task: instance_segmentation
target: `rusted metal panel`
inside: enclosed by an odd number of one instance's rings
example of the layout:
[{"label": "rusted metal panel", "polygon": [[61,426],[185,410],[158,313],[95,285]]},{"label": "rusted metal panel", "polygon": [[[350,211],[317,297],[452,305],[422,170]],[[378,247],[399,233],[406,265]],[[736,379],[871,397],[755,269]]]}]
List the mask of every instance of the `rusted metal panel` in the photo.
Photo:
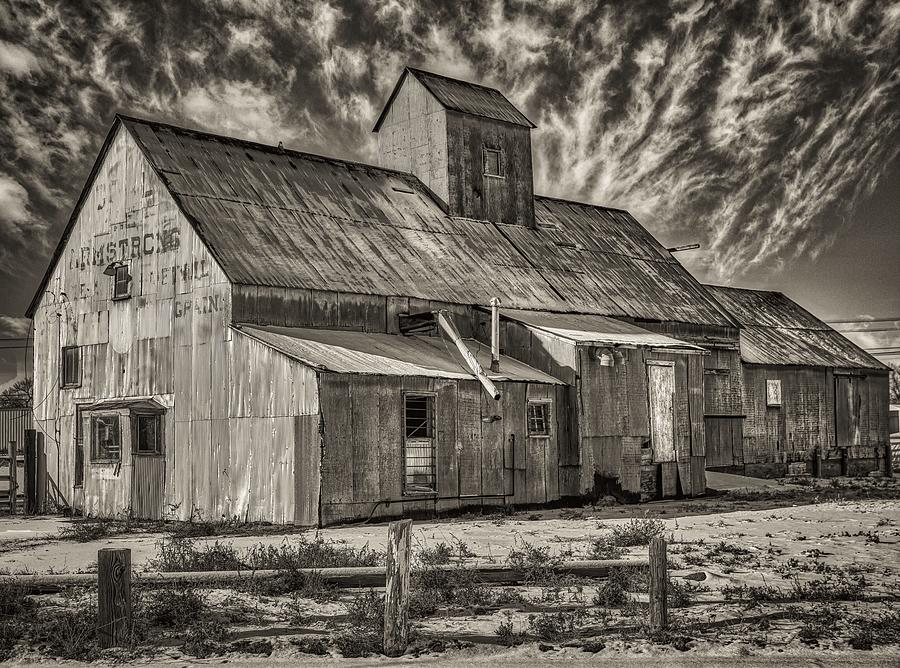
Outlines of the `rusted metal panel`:
[{"label": "rusted metal panel", "polygon": [[526,117],[499,91],[492,88],[414,68],[406,67],[398,81],[373,129],[377,133],[387,121],[396,104],[402,114],[404,101],[401,97],[407,78],[411,77],[422,84],[444,108],[464,113],[532,128],[537,127]]}]

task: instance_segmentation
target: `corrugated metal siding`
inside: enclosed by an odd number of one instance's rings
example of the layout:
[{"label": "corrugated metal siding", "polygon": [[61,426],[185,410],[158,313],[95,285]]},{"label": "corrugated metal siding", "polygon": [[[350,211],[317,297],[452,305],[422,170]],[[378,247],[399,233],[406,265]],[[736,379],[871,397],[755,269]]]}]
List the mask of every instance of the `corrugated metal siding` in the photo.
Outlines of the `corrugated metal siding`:
[{"label": "corrugated metal siding", "polygon": [[885,369],[886,366],[783,294],[778,292],[710,286],[706,286],[712,294],[742,326],[740,335],[742,360],[746,363],[772,365],[795,365]]},{"label": "corrugated metal siding", "polygon": [[0,408],[0,450],[5,452],[10,441],[13,440],[17,442],[17,449],[20,454],[24,452],[25,442],[25,430],[32,428],[31,409],[15,408]]},{"label": "corrugated metal siding", "polygon": [[405,296],[441,302],[488,305],[494,296],[511,308],[618,315],[701,324],[732,325],[731,320],[694,279],[635,219],[625,212],[540,197],[535,198],[536,229],[448,217],[415,176],[130,119],[123,119],[232,283],[390,296]]},{"label": "corrugated metal siding", "polygon": [[[471,380],[475,377],[462,364],[453,344],[436,337],[394,335],[332,330],[255,326],[241,325],[240,331],[316,369],[340,373],[394,376],[413,376]],[[561,384],[559,380],[512,358],[501,356],[500,373],[490,373],[490,349],[474,340],[468,340],[467,344],[491,379]]]}]

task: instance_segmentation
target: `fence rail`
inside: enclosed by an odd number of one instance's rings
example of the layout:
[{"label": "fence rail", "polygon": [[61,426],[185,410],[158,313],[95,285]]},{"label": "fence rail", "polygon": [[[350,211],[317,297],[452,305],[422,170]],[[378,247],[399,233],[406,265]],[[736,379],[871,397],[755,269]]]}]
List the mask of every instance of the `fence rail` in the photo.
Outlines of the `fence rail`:
[{"label": "fence rail", "polygon": [[[105,548],[98,551],[98,573],[0,575],[0,584],[12,584],[34,591],[51,591],[72,586],[98,586],[98,619],[104,646],[114,646],[120,642],[121,625],[116,620],[131,619],[131,582],[163,585],[181,582],[213,586],[275,577],[284,574],[284,570],[206,571],[141,573],[131,571],[131,550]],[[320,576],[327,583],[343,587],[385,587],[385,610],[384,647],[389,656],[399,656],[406,650],[409,626],[408,615],[411,519],[390,524],[388,534],[388,558],[386,567],[307,568],[290,571]],[[668,585],[666,543],[662,538],[654,538],[650,545],[648,559],[573,561],[547,566],[557,572],[590,578],[606,578],[614,569],[632,567],[650,568],[650,624],[655,630],[668,626],[666,603]],[[508,565],[492,564],[464,565],[467,572],[476,574],[484,584],[513,584],[527,581],[527,574]],[[428,568],[450,572],[459,569],[459,565],[437,565]]]}]

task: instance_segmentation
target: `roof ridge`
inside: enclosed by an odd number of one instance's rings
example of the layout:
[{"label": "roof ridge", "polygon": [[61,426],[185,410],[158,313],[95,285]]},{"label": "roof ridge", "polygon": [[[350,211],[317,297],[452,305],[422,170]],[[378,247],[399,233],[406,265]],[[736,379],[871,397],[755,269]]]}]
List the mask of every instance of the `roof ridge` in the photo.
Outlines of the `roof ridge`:
[{"label": "roof ridge", "polygon": [[561,202],[569,204],[573,204],[583,206],[624,213],[631,215],[627,209],[601,204],[565,198],[542,194],[533,194],[534,199],[542,199]]},{"label": "roof ridge", "polygon": [[166,128],[187,134],[193,134],[222,141],[226,143],[234,143],[266,152],[272,152],[300,158],[376,170],[390,174],[394,174],[414,180],[421,185],[421,180],[412,173],[363,162],[345,159],[278,146],[195,128],[191,128],[170,123],[116,113],[115,117],[125,122],[137,123],[145,126]]},{"label": "roof ridge", "polygon": [[506,97],[499,89],[470,81],[469,80],[457,78],[427,70],[410,66],[406,66],[405,69],[414,74],[418,73],[423,75],[430,76],[462,84],[473,87],[498,93],[505,98]]}]

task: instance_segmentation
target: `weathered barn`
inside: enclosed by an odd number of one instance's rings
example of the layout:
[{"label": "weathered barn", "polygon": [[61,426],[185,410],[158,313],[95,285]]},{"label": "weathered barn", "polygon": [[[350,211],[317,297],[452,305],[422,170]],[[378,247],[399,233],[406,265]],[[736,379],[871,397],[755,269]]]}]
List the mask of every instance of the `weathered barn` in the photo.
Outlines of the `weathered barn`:
[{"label": "weathered barn", "polygon": [[555,502],[563,497],[611,491],[631,499],[704,493],[707,441],[739,433],[742,414],[737,322],[628,212],[533,195],[530,136],[533,125],[498,91],[409,69],[401,78],[376,126],[384,168],[342,161],[122,116],[113,125],[30,309],[35,321],[35,396],[48,397],[34,410],[38,427],[50,443],[49,471],[68,501],[90,513],[248,518],[305,524],[488,504]]},{"label": "weathered barn", "polygon": [[803,464],[799,468],[815,476],[857,475],[879,470],[885,473],[889,464],[888,371],[886,366],[780,292],[707,286],[715,297],[741,324],[740,345],[743,374],[743,404],[746,412],[742,442],[735,441],[733,449],[707,449],[707,467],[724,470],[738,470],[754,476],[772,477],[786,475],[790,463]]}]

